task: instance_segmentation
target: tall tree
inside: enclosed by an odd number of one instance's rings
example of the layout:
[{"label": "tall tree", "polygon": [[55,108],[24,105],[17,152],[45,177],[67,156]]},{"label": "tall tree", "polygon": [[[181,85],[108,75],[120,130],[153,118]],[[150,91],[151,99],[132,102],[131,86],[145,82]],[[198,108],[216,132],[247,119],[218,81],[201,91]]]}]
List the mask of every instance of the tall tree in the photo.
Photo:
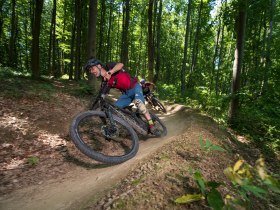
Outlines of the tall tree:
[{"label": "tall tree", "polygon": [[192,87],[193,86],[192,81],[193,73],[195,69],[197,61],[198,50],[199,42],[199,37],[201,25],[201,16],[203,5],[203,0],[201,0],[200,3],[199,12],[198,17],[196,30],[193,44],[192,55],[192,64],[190,66],[190,70],[188,83],[188,87]]},{"label": "tall tree", "polygon": [[189,39],[188,41],[190,30],[190,18],[191,12],[192,0],[189,0],[188,5],[188,10],[186,20],[186,29],[185,34],[184,55],[182,64],[181,79],[181,94],[182,96],[185,95],[186,87],[186,67],[187,59],[188,43]]},{"label": "tall tree", "polygon": [[156,83],[158,79],[160,68],[160,54],[161,38],[161,28],[162,12],[162,0],[159,0],[159,10],[157,20],[157,27],[156,34],[157,32],[156,45],[156,62],[155,71],[156,73],[154,78],[154,82]]},{"label": "tall tree", "polygon": [[[220,13],[218,19],[218,26],[216,38],[214,54],[212,62],[212,71],[210,79],[210,94],[211,92],[213,87],[212,86],[214,79],[215,74],[217,77],[218,73],[218,69],[217,60],[221,59],[218,56],[219,47],[220,39],[220,35],[222,28],[221,17],[222,13]],[[216,81],[216,85],[218,83],[217,79]],[[218,77],[215,78],[218,79]],[[216,93],[217,95],[217,90]],[[215,73],[216,71],[216,75]]]},{"label": "tall tree", "polygon": [[106,59],[105,59],[106,61],[111,60],[111,36],[112,30],[111,32],[112,26],[112,20],[113,16],[112,18],[113,14],[112,16],[113,10],[113,0],[110,0],[109,13],[109,23],[107,35],[107,44],[106,55]]},{"label": "tall tree", "polygon": [[104,60],[105,59],[104,42],[105,44],[104,37],[105,33],[106,35],[105,25],[106,27],[106,1],[104,0],[105,1],[101,1],[101,12],[100,16],[99,33],[99,40],[98,55],[97,55],[100,60]]},{"label": "tall tree", "polygon": [[[98,1],[96,0],[90,0],[89,5],[89,10],[88,27],[88,31],[87,42],[88,40],[87,49],[87,56],[88,58],[92,57],[96,57],[96,37],[97,29],[96,31],[97,15],[97,11]],[[94,88],[94,90],[97,90],[97,79],[92,74],[88,74],[89,82]]]},{"label": "tall tree", "polygon": [[56,23],[57,5],[57,0],[53,0],[53,5],[51,22],[50,31],[49,45],[49,49],[48,56],[49,56],[48,61],[49,62],[48,67],[49,73],[50,75],[54,75],[55,77],[59,77],[60,75],[58,71],[57,73],[58,69],[56,63],[56,57],[57,59],[56,52]]},{"label": "tall tree", "polygon": [[154,71],[153,73],[154,67],[154,48],[153,31],[153,8],[154,0],[149,0],[148,15],[148,79],[149,81],[153,81],[154,77]]},{"label": "tall tree", "polygon": [[266,91],[267,89],[268,77],[271,70],[271,43],[273,27],[273,22],[275,6],[275,0],[271,0],[270,10],[269,17],[269,29],[266,41],[267,42],[266,46],[266,60],[265,58],[266,64],[266,69],[264,74],[262,90],[261,93],[267,92]]},{"label": "tall tree", "polygon": [[80,51],[81,41],[81,0],[76,0],[75,3],[75,18],[77,22],[76,23],[77,29],[76,31],[77,37],[75,41],[75,50],[76,48],[75,55],[75,80],[80,80],[81,78],[81,70],[80,59],[81,55]]},{"label": "tall tree", "polygon": [[12,67],[16,67],[16,34],[17,28],[16,11],[16,2],[15,0],[11,0],[12,8],[11,25],[11,30],[9,44],[9,65]]},{"label": "tall tree", "polygon": [[41,24],[41,19],[44,1],[45,0],[36,0],[35,5],[35,9],[33,22],[32,29],[32,39],[31,58],[31,64],[32,74],[32,78],[37,79],[41,78],[40,77],[40,64],[39,45],[39,40]]},{"label": "tall tree", "polygon": [[244,51],[245,33],[246,28],[247,8],[247,0],[240,0],[238,3],[238,14],[236,17],[235,25],[236,37],[235,59],[234,61],[232,78],[231,97],[228,116],[228,121],[230,125],[233,125],[237,116],[239,109],[239,95],[238,95],[240,88],[240,79],[242,64]]},{"label": "tall tree", "polygon": [[88,30],[87,43],[88,41],[87,48],[87,56],[88,58],[92,57],[96,57],[96,32],[97,15],[97,11],[98,1],[96,0],[90,0],[89,3],[89,11],[88,26]]},{"label": "tall tree", "polygon": [[128,66],[128,51],[129,47],[128,34],[129,25],[130,13],[130,0],[125,0],[124,13],[125,19],[124,17],[124,22],[122,34],[122,39],[121,56],[121,62],[126,66]]},{"label": "tall tree", "polygon": [[[222,22],[222,17],[223,16],[219,15],[219,24],[223,25],[222,26],[221,33],[220,45],[218,54],[218,61],[216,73],[215,78],[215,92],[217,96],[219,93],[220,72],[220,68],[222,64],[223,58],[224,42],[224,31],[225,25],[223,21]],[[227,0],[225,0],[224,5],[227,7]],[[223,2],[224,0],[221,0],[221,5],[223,5]]]}]

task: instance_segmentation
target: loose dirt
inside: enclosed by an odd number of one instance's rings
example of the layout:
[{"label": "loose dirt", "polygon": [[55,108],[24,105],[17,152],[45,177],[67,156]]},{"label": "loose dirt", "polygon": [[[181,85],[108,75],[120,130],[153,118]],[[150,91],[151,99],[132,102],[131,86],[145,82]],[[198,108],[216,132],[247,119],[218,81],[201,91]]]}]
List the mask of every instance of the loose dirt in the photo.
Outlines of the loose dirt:
[{"label": "loose dirt", "polygon": [[[187,208],[194,209],[200,209],[207,208],[204,202],[187,206],[174,205],[174,199],[188,192],[195,192],[195,183],[191,179],[189,169],[200,170],[204,176],[206,180],[216,180],[228,182],[222,172],[226,167],[231,165],[237,160],[242,158],[253,164],[260,155],[260,151],[252,146],[245,138],[236,136],[239,142],[233,139],[233,135],[224,128],[219,127],[212,119],[196,111],[177,104],[169,104],[165,103],[168,113],[163,115],[158,113],[160,117],[166,124],[169,133],[166,137],[141,140],[139,152],[134,158],[120,165],[109,166],[91,160],[82,154],[75,148],[68,135],[68,129],[74,115],[86,109],[89,99],[81,99],[65,93],[60,89],[64,84],[55,81],[53,85],[58,87],[49,99],[46,95],[30,93],[18,98],[2,95],[0,97],[0,186],[0,209],[20,209],[24,210],[51,209],[132,209],[137,205],[137,209],[183,209]],[[199,139],[208,139],[214,144],[226,148],[227,152],[215,152],[205,153],[199,144]],[[228,188],[224,187],[221,191],[224,195],[228,193]],[[276,168],[268,166],[273,170]]]}]

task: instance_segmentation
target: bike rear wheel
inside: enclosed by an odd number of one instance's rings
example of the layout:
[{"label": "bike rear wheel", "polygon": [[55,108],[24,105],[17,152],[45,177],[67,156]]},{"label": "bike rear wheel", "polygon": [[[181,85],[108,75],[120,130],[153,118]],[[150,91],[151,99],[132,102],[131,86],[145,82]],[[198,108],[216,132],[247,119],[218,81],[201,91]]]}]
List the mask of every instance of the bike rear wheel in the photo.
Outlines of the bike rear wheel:
[{"label": "bike rear wheel", "polygon": [[167,129],[163,122],[154,114],[152,113],[150,113],[152,119],[154,123],[154,125],[156,128],[160,133],[160,137],[166,136],[167,134]]},{"label": "bike rear wheel", "polygon": [[152,102],[154,107],[158,107],[159,110],[165,113],[167,112],[165,108],[161,102],[156,98],[153,98]]},{"label": "bike rear wheel", "polygon": [[105,113],[100,111],[86,111],[76,116],[73,121],[70,128],[70,135],[72,140],[77,148],[83,153],[89,157],[100,162],[111,164],[118,164],[126,161],[134,157],[138,151],[139,147],[139,143],[137,134],[135,132],[125,121],[114,115],[113,117],[116,127],[112,127],[111,123],[110,123],[108,118],[106,118]]}]

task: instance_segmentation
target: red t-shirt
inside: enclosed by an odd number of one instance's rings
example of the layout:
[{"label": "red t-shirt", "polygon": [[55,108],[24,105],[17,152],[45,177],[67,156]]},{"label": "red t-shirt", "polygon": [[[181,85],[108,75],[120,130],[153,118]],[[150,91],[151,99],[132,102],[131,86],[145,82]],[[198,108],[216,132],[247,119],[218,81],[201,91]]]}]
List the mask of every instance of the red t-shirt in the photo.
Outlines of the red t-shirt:
[{"label": "red t-shirt", "polygon": [[[128,73],[124,70],[123,69],[111,75],[111,77],[107,84],[108,84],[109,87],[115,88],[121,90],[126,90],[134,88],[138,81],[136,77],[133,77]],[[107,69],[107,70],[111,70],[117,63],[115,63],[111,62],[106,65]]]}]

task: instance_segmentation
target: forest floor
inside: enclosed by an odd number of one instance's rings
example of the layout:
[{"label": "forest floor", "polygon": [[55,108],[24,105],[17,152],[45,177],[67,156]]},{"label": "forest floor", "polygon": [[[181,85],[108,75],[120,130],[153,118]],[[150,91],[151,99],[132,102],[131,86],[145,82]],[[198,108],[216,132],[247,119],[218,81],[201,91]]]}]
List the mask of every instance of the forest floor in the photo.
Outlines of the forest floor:
[{"label": "forest floor", "polygon": [[[90,97],[80,97],[78,84],[74,82],[50,80],[37,82],[24,78],[6,78],[0,85],[0,209],[19,209],[23,210],[44,209],[136,209],[165,209],[209,209],[204,201],[194,202],[190,204],[180,205],[174,203],[175,199],[187,193],[199,193],[198,188],[190,172],[199,170],[207,181],[225,182],[224,186],[218,187],[222,195],[232,194],[232,189],[229,182],[223,172],[225,168],[232,166],[238,159],[245,159],[249,164],[254,165],[256,160],[261,156],[261,152],[248,140],[217,124],[209,117],[197,111],[178,104],[171,104],[165,103],[168,113],[163,115],[158,113],[160,117],[167,125],[168,135],[161,139],[159,138],[140,140],[140,150],[134,158],[122,164],[113,166],[104,165],[89,159],[78,151],[69,138],[68,131],[71,121],[76,114],[87,109]],[[206,140],[225,149],[225,151],[204,151],[199,143],[199,139]],[[279,170],[279,157],[271,156],[265,158],[269,170],[275,173]],[[254,204],[254,209],[263,209],[265,204],[255,199]],[[279,209],[279,203],[269,204]]]}]

